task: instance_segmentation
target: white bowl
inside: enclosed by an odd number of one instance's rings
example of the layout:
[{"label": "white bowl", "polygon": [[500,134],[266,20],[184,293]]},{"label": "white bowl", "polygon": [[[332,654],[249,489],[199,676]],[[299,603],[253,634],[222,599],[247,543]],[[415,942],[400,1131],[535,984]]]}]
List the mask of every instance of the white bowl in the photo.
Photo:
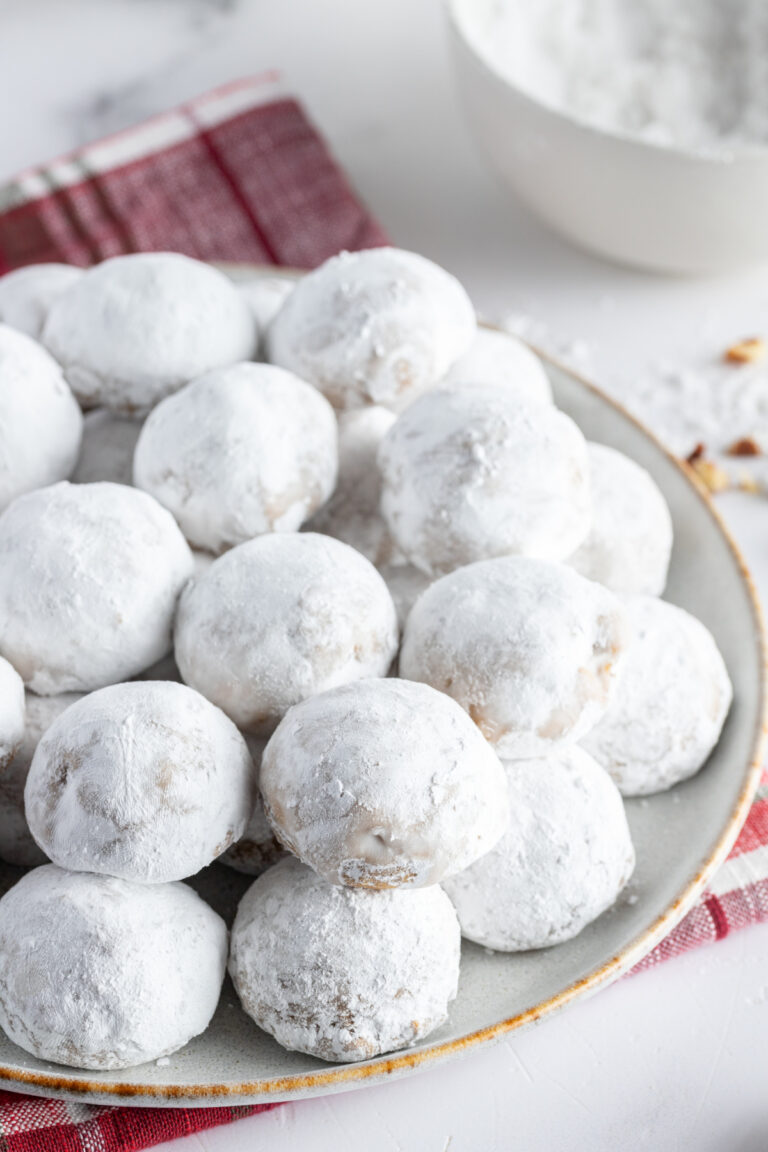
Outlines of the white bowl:
[{"label": "white bowl", "polygon": [[471,126],[490,161],[512,190],[541,218],[575,243],[620,263],[667,272],[697,273],[722,271],[768,261],[768,148],[734,148],[727,154],[709,156],[616,135],[578,121],[533,99],[498,71],[483,55],[481,30],[497,0],[446,0],[458,81]]}]

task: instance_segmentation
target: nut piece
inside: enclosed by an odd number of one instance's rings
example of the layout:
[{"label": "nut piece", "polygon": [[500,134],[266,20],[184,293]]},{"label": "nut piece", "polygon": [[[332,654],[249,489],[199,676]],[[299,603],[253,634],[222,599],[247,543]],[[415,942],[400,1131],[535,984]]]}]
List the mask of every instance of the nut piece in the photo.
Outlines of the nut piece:
[{"label": "nut piece", "polygon": [[686,460],[690,468],[709,491],[711,493],[716,494],[724,491],[731,487],[729,475],[715,462],[701,455],[693,455]]},{"label": "nut piece", "polygon": [[738,490],[755,495],[760,495],[763,491],[757,478],[748,472],[743,471],[739,474],[737,486]]},{"label": "nut piece", "polygon": [[762,455],[762,450],[759,444],[750,436],[740,438],[733,442],[727,449],[727,455],[737,457],[752,457]]},{"label": "nut piece", "polygon": [[753,363],[761,361],[765,358],[768,350],[765,343],[761,338],[755,337],[738,341],[727,349],[725,353],[725,360],[730,363],[739,364]]}]

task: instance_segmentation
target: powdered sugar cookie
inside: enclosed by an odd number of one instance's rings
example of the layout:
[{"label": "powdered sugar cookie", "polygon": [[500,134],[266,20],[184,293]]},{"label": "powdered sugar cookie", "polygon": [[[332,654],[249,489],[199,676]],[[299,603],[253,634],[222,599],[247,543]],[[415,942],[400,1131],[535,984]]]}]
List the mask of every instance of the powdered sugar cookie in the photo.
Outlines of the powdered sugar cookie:
[{"label": "powdered sugar cookie", "polygon": [[260,783],[268,816],[282,843],[331,883],[373,889],[434,884],[464,868],[493,846],[505,829],[506,793],[502,768],[496,755],[458,705],[425,685],[387,678],[350,684],[316,696],[291,709],[270,740],[263,756]]},{"label": "powdered sugar cookie", "polygon": [[460,938],[456,915],[446,894],[437,886],[414,892],[368,892],[330,886],[302,864],[288,857],[255,881],[241,901],[233,928],[229,970],[245,1011],[283,1046],[331,1061],[345,1062],[365,1059],[419,1042],[447,1019],[448,1007],[457,992]]},{"label": "powdered sugar cookie", "polygon": [[381,509],[397,546],[414,565],[429,575],[438,575],[475,561],[514,553],[557,561],[572,553],[586,536],[592,520],[586,442],[573,421],[549,404],[522,403],[512,389],[480,384],[439,388],[422,397],[405,410],[382,441],[378,456],[383,478]]},{"label": "powdered sugar cookie", "polygon": [[133,484],[133,460],[136,443],[142,428],[142,420],[130,416],[112,412],[104,407],[86,413],[83,422],[83,436],[79,459],[71,478],[73,483],[89,483],[105,481],[129,486]]},{"label": "powdered sugar cookie", "polygon": [[0,278],[0,321],[36,339],[40,337],[49,311],[55,300],[65,291],[77,283],[83,274],[83,269],[65,264],[47,263],[23,267],[10,272]]},{"label": "powdered sugar cookie", "polygon": [[268,358],[317,386],[338,409],[373,403],[395,408],[437,382],[468,347],[476,330],[474,311],[466,293],[456,279],[424,257],[391,247],[337,255],[301,279],[273,320],[268,333]]},{"label": "powdered sugar cookie", "polygon": [[62,483],[19,497],[0,517],[0,652],[14,665],[27,686],[39,694],[50,695],[68,691],[86,691],[132,677],[161,658],[170,649],[172,620],[177,598],[193,569],[189,548],[170,514],[148,495],[131,488],[109,483],[75,485]]},{"label": "powdered sugar cookie", "polygon": [[[218,862],[225,864],[237,871],[255,876],[259,875],[285,855],[285,851],[277,840],[267,817],[260,790],[257,786],[254,807],[242,837],[220,857]],[[257,781],[260,774],[260,768],[266,739],[246,734],[245,738],[255,767]]]},{"label": "powdered sugar cookie", "polygon": [[0,901],[0,1024],[10,1039],[36,1058],[77,1068],[100,1070],[130,1067],[171,1054],[206,1029],[217,1005],[226,965],[227,933],[224,921],[185,884],[137,885],[110,877],[66,872],[50,864],[27,873]]},{"label": "powdered sugar cookie", "polygon": [[263,364],[241,364],[208,373],[161,402],[147,418],[138,440],[134,461],[134,481],[172,512],[189,542],[216,554],[265,532],[295,532],[329,497],[335,486],[338,462],[336,420],[330,405],[315,389],[284,370]]},{"label": "powdered sugar cookie", "polygon": [[241,838],[254,804],[255,771],[243,736],[222,712],[190,688],[171,682],[146,681],[117,684],[92,693],[72,705],[46,730],[35,752],[25,788],[25,812],[33,837],[54,863],[69,870],[102,873],[146,884],[178,880],[193,875]]},{"label": "powdered sugar cookie", "polygon": [[59,368],[45,350],[24,334],[5,325],[0,325],[0,511],[19,495],[69,477],[75,465],[80,448],[82,429],[82,414]]},{"label": "powdered sugar cookie", "polygon": [[335,491],[327,504],[315,515],[310,526],[312,530],[337,538],[363,554],[374,564],[386,564],[393,560],[397,551],[380,512],[381,482],[377,459],[377,452],[382,439],[395,420],[394,414],[379,405],[340,413],[338,427],[339,472]]},{"label": "powdered sugar cookie", "polygon": [[332,687],[358,679],[385,675],[397,651],[398,633],[395,610],[383,580],[366,559],[341,542],[314,533],[265,535],[241,545],[217,560],[202,576],[191,582],[181,597],[175,631],[175,656],[184,681],[221,707],[242,730],[268,735],[292,704]]},{"label": "powdered sugar cookie", "polygon": [[53,303],[43,331],[43,341],[62,366],[73,391],[84,406],[103,406],[129,413],[148,408],[190,380],[210,370],[253,358],[258,336],[252,312],[234,286],[219,270],[177,253],[142,253],[112,258],[88,270],[77,283]]},{"label": "powdered sugar cookie", "polygon": [[552,402],[552,392],[548,377],[539,358],[522,342],[508,333],[488,328],[479,328],[470,347],[454,364],[443,379],[442,385],[466,385],[477,384],[501,386],[510,390],[524,400]]},{"label": "powdered sugar cookie", "polygon": [[0,658],[0,770],[6,766],[18,748],[23,738],[25,723],[25,699],[23,683],[18,673],[7,660]]},{"label": "powdered sugar cookie", "polygon": [[665,587],[671,552],[673,533],[671,516],[666,501],[651,476],[633,460],[607,446],[591,443],[588,445],[593,508],[592,528],[580,548],[568,559],[568,563],[583,575],[621,593],[660,595]]},{"label": "powdered sugar cookie", "polygon": [[436,581],[420,596],[407,620],[400,656],[400,674],[407,679],[424,682],[455,698],[470,715],[503,758],[515,759],[546,755],[561,741],[576,741],[585,735],[606,712],[628,636],[622,605],[612,593],[565,567],[517,556],[473,564]]},{"label": "powdered sugar cookie", "polygon": [[627,597],[626,608],[633,638],[612,705],[600,723],[581,743],[609,772],[626,797],[662,791],[695,774],[703,766],[718,740],[733,697],[727,670],[713,638],[703,624],[682,609],[653,597]]},{"label": "powdered sugar cookie", "polygon": [[25,700],[23,734],[21,742],[11,760],[0,772],[0,858],[11,864],[24,867],[33,867],[48,862],[48,858],[32,837],[26,818],[24,804],[24,790],[30,766],[40,738],[63,711],[82,697],[77,693],[67,693],[55,696],[43,697],[27,692]]},{"label": "powdered sugar cookie", "polygon": [[569,940],[614,903],[633,871],[635,855],[620,794],[606,772],[580,747],[565,747],[540,760],[523,760],[505,763],[510,802],[510,821],[505,835],[490,853],[444,884],[456,908],[463,935],[476,943],[506,952],[547,947]]}]

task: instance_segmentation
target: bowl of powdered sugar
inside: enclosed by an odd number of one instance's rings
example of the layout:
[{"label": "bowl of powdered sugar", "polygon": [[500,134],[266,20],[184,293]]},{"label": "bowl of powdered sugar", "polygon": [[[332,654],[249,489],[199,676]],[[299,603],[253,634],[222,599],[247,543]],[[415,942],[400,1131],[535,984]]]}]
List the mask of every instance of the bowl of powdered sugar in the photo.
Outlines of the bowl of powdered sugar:
[{"label": "bowl of powdered sugar", "polygon": [[459,83],[472,127],[493,165],[517,195],[554,228],[581,245],[622,263],[672,272],[708,272],[768,261],[768,4],[763,0],[528,0],[447,0]]}]

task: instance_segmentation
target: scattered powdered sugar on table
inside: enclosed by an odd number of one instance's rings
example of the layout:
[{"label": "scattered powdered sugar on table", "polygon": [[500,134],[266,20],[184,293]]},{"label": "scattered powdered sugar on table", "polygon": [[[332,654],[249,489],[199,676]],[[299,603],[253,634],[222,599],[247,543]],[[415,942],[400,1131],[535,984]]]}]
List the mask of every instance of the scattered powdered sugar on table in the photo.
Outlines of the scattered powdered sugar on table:
[{"label": "scattered powdered sugar on table", "polygon": [[472,15],[471,32],[481,53],[504,76],[543,103],[593,126],[666,147],[681,147],[705,154],[727,155],[732,147],[768,144],[768,7],[763,0],[590,0],[498,0]]},{"label": "scattered powdered sugar on table", "polygon": [[686,458],[701,444],[709,456],[719,459],[734,480],[742,479],[747,469],[761,485],[768,485],[768,460],[728,457],[728,450],[740,440],[751,440],[760,453],[768,454],[768,358],[737,364],[726,359],[727,349],[706,346],[686,360],[663,359],[651,362],[621,376],[595,374],[596,350],[584,339],[563,340],[543,321],[521,313],[510,313],[499,319],[500,326],[562,363],[565,367],[586,376],[625,407],[656,435],[669,450],[681,458]]}]

